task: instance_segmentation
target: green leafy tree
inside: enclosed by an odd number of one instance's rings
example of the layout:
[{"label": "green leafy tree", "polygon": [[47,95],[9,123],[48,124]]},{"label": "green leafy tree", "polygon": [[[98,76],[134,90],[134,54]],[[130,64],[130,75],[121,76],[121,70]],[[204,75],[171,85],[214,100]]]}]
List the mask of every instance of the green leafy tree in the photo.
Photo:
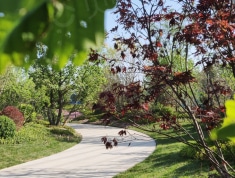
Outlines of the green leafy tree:
[{"label": "green leafy tree", "polygon": [[35,83],[36,90],[41,88],[45,88],[46,92],[46,95],[49,99],[49,103],[45,102],[43,105],[44,111],[51,125],[57,125],[59,124],[61,120],[63,107],[67,104],[68,101],[66,100],[67,95],[70,91],[75,89],[77,86],[76,80],[77,72],[77,66],[76,68],[70,60],[67,65],[63,68],[59,70],[54,69],[51,65],[45,65],[40,61],[43,59],[37,59],[35,64],[32,67],[29,72],[29,75]]},{"label": "green leafy tree", "polygon": [[40,113],[41,109],[42,103],[48,102],[47,98],[45,95],[45,91],[43,87],[38,89],[39,90],[35,90],[35,85],[31,78],[30,80],[25,70],[13,66],[9,66],[6,71],[6,72],[1,75],[0,76],[1,87],[0,88],[0,109],[2,109],[7,106],[9,106],[9,105],[18,107],[22,103],[26,104],[30,104],[34,106],[36,111]]},{"label": "green leafy tree", "polygon": [[[107,79],[105,73],[103,64],[97,64],[93,62],[89,62],[87,61],[82,65],[78,67],[76,82],[76,87],[75,89],[70,91],[69,94],[71,101],[72,107],[70,107],[70,114],[75,111],[78,111],[90,113],[92,110],[93,105],[98,102],[100,92],[103,91],[104,87],[107,83]],[[64,125],[66,123],[69,118],[69,114],[65,119]]]},{"label": "green leafy tree", "polygon": [[[49,99],[49,102],[43,104],[44,110],[49,121],[51,125],[58,125],[61,121],[64,107],[69,104],[74,104],[73,108],[69,107],[71,112],[75,111],[78,109],[91,108],[92,104],[96,102],[99,93],[103,85],[106,81],[101,67],[93,63],[87,62],[85,64],[78,67],[73,64],[70,60],[65,67],[59,70],[55,69],[49,65],[46,66],[40,62],[43,59],[38,59],[37,61],[30,70],[29,74],[35,83],[36,89],[40,89],[43,86],[46,90],[46,94]],[[71,96],[73,96],[71,103]]]},{"label": "green leafy tree", "polygon": [[89,109],[91,109],[92,105],[97,102],[99,94],[103,88],[103,86],[106,82],[105,73],[104,75],[103,67],[90,62],[86,62],[85,64],[79,67],[79,71],[78,72],[79,74],[77,78],[76,83],[79,85],[78,88],[76,88],[74,92],[77,93],[77,99],[79,99],[84,108],[88,106]]}]

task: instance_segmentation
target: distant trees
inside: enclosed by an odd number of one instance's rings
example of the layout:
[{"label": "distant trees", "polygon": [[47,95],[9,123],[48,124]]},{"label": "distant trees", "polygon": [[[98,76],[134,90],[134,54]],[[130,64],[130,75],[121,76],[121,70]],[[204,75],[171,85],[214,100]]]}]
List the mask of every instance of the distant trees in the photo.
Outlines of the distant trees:
[{"label": "distant trees", "polygon": [[72,91],[74,95],[75,93],[76,99],[76,100],[80,102],[80,109],[84,109],[91,110],[92,107],[94,103],[96,103],[99,97],[99,94],[102,90],[104,86],[107,82],[104,69],[102,64],[95,64],[97,63],[87,61],[82,65],[79,67],[77,73],[78,73],[76,81],[77,85],[77,87],[73,90]]},{"label": "distant trees", "polygon": [[[67,101],[66,102],[66,97],[65,97],[68,92],[75,87],[75,78],[76,68],[74,67],[73,66],[71,62],[64,68],[60,70],[53,69],[52,66],[48,65],[47,66],[40,63],[40,59],[39,58],[35,64],[34,64],[30,70],[29,75],[32,79],[35,84],[36,89],[38,89],[42,87],[45,87],[46,91],[46,95],[49,99],[49,102],[43,104],[44,111],[51,125],[57,125],[60,123],[62,115],[62,110]],[[58,109],[58,112],[56,112],[56,109]]]},{"label": "distant trees", "polygon": [[[65,106],[68,110],[75,111],[79,109],[80,111],[87,110],[92,110],[93,104],[97,102],[99,94],[103,88],[104,84],[107,82],[102,64],[97,64],[93,62],[86,62],[82,65],[78,67],[70,61],[65,67],[59,70],[54,68],[50,65],[45,65],[39,61],[44,59],[37,59],[34,65],[27,71],[13,66],[8,68],[4,74],[0,75],[1,86],[0,87],[0,111],[8,106],[14,106],[19,108],[23,108],[22,106],[31,108],[31,113],[34,111],[39,114],[43,114],[49,121],[51,125],[57,125],[61,122],[63,117],[62,112]],[[71,96],[73,95],[75,103],[71,102]],[[27,116],[27,120],[32,120],[31,115]]]},{"label": "distant trees", "polygon": [[1,110],[7,106],[14,106],[18,107],[22,103],[26,104],[30,104],[34,106],[37,112],[40,113],[42,104],[48,101],[45,95],[45,91],[43,87],[36,90],[34,82],[30,79],[26,71],[21,68],[18,68],[13,66],[9,66],[4,74],[0,75],[0,80],[1,84],[0,89],[0,110]]},{"label": "distant trees", "polygon": [[78,108],[75,107],[77,102],[80,102],[81,105],[85,106],[93,104],[96,100],[99,91],[105,81],[102,71],[100,67],[96,65],[91,63],[87,63],[79,67],[75,66],[70,60],[63,69],[55,69],[50,65],[45,65],[41,63],[39,58],[36,63],[31,67],[29,74],[35,84],[36,89],[45,88],[46,92],[46,96],[48,97],[49,101],[44,103],[43,106],[45,116],[47,117],[51,125],[57,125],[61,122],[62,116],[62,112],[65,106],[69,104],[74,104],[70,102],[70,98],[72,94],[74,96],[73,100],[75,105],[73,109]]}]

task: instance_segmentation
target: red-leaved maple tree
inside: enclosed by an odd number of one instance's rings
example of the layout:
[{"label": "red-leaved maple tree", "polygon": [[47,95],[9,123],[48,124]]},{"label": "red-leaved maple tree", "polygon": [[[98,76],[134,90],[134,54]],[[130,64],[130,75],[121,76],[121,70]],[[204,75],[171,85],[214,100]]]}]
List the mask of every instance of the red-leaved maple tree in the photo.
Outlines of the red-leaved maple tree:
[{"label": "red-leaved maple tree", "polygon": [[[100,96],[100,103],[95,105],[94,109],[98,108],[105,112],[104,117],[104,121],[108,123],[114,118],[122,121],[126,121],[134,126],[151,132],[155,132],[177,140],[186,144],[198,150],[203,150],[204,155],[210,163],[210,167],[216,170],[221,177],[233,177],[235,171],[223,154],[220,140],[210,143],[217,149],[212,149],[207,141],[211,130],[219,125],[224,115],[224,99],[231,97],[232,90],[222,78],[215,77],[214,68],[219,69],[222,67],[226,67],[232,72],[235,78],[235,3],[231,0],[177,0],[181,8],[176,11],[162,0],[140,0],[136,1],[126,0],[118,0],[116,7],[117,23],[120,24],[112,29],[110,33],[116,33],[120,27],[125,31],[125,35],[114,38],[114,48],[119,56],[114,59],[98,53],[92,49],[90,56],[90,60],[98,60],[101,58],[107,60],[110,64],[110,70],[113,75],[130,72],[141,72],[143,77],[127,84],[117,83],[114,84],[112,90],[104,91]],[[169,112],[162,112],[156,116],[153,111],[153,106],[159,103],[173,107],[177,112],[173,113]],[[181,122],[182,118],[187,120],[193,127],[196,135],[182,125]],[[124,61],[130,55],[135,61],[135,66],[131,65],[121,65],[120,61]],[[107,148],[112,148],[112,142],[107,142],[107,138],[101,138]],[[203,83],[199,76],[204,76]],[[171,129],[171,133],[163,131]],[[187,139],[181,135],[188,135]],[[114,145],[118,144],[115,139]],[[150,123],[147,127],[146,123]]]}]

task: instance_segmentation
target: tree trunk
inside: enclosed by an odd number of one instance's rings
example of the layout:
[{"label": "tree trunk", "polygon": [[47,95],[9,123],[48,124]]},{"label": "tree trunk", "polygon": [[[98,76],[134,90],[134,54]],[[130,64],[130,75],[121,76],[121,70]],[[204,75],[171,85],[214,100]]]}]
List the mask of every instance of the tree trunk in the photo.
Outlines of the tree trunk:
[{"label": "tree trunk", "polygon": [[196,131],[199,138],[199,140],[197,141],[200,145],[204,149],[207,156],[207,157],[213,166],[217,171],[220,175],[223,178],[228,178],[233,177],[228,171],[226,165],[225,165],[221,163],[221,164],[215,156],[214,152],[210,149],[206,143],[204,138],[204,134],[201,127],[198,123],[195,116],[191,111],[189,107],[187,106],[185,101],[178,93],[175,88],[170,85],[169,85],[177,97],[182,103],[185,107],[185,111],[187,111],[187,113],[192,120]]}]

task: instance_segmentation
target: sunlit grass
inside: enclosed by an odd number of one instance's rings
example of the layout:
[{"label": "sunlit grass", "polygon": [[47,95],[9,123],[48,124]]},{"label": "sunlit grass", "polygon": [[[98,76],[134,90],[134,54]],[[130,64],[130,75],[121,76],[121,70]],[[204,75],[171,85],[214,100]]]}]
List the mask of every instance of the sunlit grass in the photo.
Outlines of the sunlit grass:
[{"label": "sunlit grass", "polygon": [[157,140],[157,146],[155,150],[147,159],[128,170],[114,177],[117,178],[189,178],[194,177],[207,178],[209,174],[216,173],[214,172],[209,172],[209,166],[208,162],[190,159],[182,157],[179,153],[180,151],[185,145],[174,140],[165,137],[156,133],[152,133],[144,132]]},{"label": "sunlit grass", "polygon": [[0,144],[0,151],[1,155],[0,162],[0,169],[1,169],[15,165],[33,160],[47,156],[60,152],[69,148],[77,144],[81,140],[81,136],[70,136],[68,140],[68,135],[65,135],[57,134],[50,132],[47,128],[48,133],[46,139],[41,139],[39,134],[38,137],[40,138],[29,141],[23,141],[22,143],[8,144]]}]

